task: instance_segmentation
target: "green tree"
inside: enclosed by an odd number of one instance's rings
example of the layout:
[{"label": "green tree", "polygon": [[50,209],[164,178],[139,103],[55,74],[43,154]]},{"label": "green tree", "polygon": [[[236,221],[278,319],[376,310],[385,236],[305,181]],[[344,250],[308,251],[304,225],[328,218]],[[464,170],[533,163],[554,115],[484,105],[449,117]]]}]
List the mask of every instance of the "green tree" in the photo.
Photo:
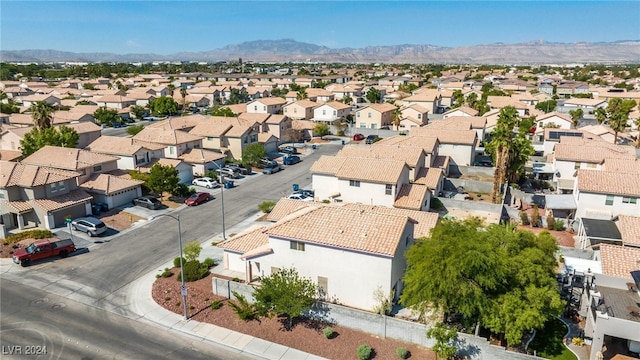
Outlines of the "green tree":
[{"label": "green tree", "polygon": [[572,125],[574,129],[577,128],[578,123],[581,118],[583,117],[584,113],[584,112],[582,109],[578,108],[578,109],[569,111],[569,115],[571,116]]},{"label": "green tree", "polygon": [[313,131],[314,135],[317,135],[321,137],[328,134],[329,132],[329,125],[323,122],[318,122],[315,126]]},{"label": "green tree", "polygon": [[351,96],[347,95],[345,95],[341,100],[342,103],[347,104],[347,105],[352,104],[353,100]]},{"label": "green tree", "polygon": [[535,108],[546,113],[547,113],[551,112],[556,110],[557,105],[557,101],[555,100],[546,100],[548,101],[543,101],[536,104]]},{"label": "green tree", "polygon": [[177,187],[180,181],[177,169],[169,165],[165,166],[158,164],[154,164],[151,169],[149,175],[146,185],[153,193],[162,194],[166,192],[172,193]]},{"label": "green tree", "polygon": [[52,125],[53,115],[54,109],[52,105],[46,102],[42,101],[37,101],[30,106],[29,111],[33,120],[35,128],[42,129],[50,128]]},{"label": "green tree", "polygon": [[237,115],[228,107],[223,107],[219,105],[214,105],[213,107],[209,109],[209,114],[213,116],[236,117]]},{"label": "green tree", "polygon": [[59,146],[73,148],[77,146],[79,138],[79,135],[75,129],[62,125],[57,129],[52,127],[41,129],[35,127],[24,135],[23,139],[21,141],[20,139],[21,151],[24,158],[34,153],[45,146]]},{"label": "green tree", "polygon": [[130,112],[133,114],[136,119],[141,120],[145,115],[147,113],[146,109],[142,106],[138,105],[133,105],[135,106],[131,106]]},{"label": "green tree", "polygon": [[381,99],[381,91],[373,87],[370,87],[365,96],[368,102],[373,103],[379,103]]},{"label": "green tree", "polygon": [[487,151],[492,155],[496,169],[494,175],[494,180],[492,198],[493,203],[500,203],[500,199],[501,187],[507,179],[507,171],[510,161],[510,153],[513,143],[513,139],[514,135],[513,130],[518,122],[518,114],[516,109],[511,106],[507,106],[500,111],[495,129],[491,135],[491,140],[487,146]]},{"label": "green tree", "polygon": [[230,91],[229,99],[226,104],[237,104],[244,103],[248,101],[249,101],[249,97],[245,89],[239,90],[241,89],[233,88]]},{"label": "green tree", "polygon": [[82,100],[80,100],[76,102],[76,106],[83,105],[89,105],[91,104],[88,100],[84,99]]},{"label": "green tree", "polygon": [[308,99],[308,95],[306,91],[306,87],[302,87],[297,91],[296,98],[298,100]]},{"label": "green tree", "polygon": [[170,83],[170,84],[167,85],[167,88],[169,92],[171,97],[173,97],[175,90],[175,85]]},{"label": "green tree", "polygon": [[196,261],[198,258],[201,252],[202,248],[201,244],[196,240],[194,240],[184,245],[183,250],[184,257],[187,261]]},{"label": "green tree", "polygon": [[251,144],[246,147],[242,154],[242,164],[246,166],[250,165],[255,166],[260,162],[258,161],[266,156],[266,152],[263,145],[257,142]]},{"label": "green tree", "polygon": [[604,108],[600,107],[599,107],[595,110],[594,114],[598,124],[602,124],[607,118],[607,112]]},{"label": "green tree", "polygon": [[111,109],[104,107],[99,107],[93,114],[96,124],[100,125],[109,126],[114,126],[115,124],[122,123],[122,119],[117,110],[115,109]]},{"label": "green tree", "polygon": [[433,338],[436,342],[432,349],[436,354],[436,360],[438,359],[438,357],[445,359],[451,359],[456,355],[457,351],[456,347],[452,344],[457,337],[457,332],[455,328],[450,328],[443,323],[439,323],[429,329],[426,334],[427,338]]},{"label": "green tree", "polygon": [[126,128],[126,131],[128,135],[134,136],[140,132],[144,129],[144,125],[143,124],[139,124],[137,125],[133,125]]},{"label": "green tree", "polygon": [[395,108],[392,113],[391,120],[392,124],[396,127],[396,131],[399,131],[399,127],[401,123],[402,119],[402,113],[400,109],[401,108]]},{"label": "green tree", "polygon": [[8,99],[6,103],[1,101],[0,102],[0,112],[6,114],[20,113],[19,105],[20,105],[11,99]]},{"label": "green tree", "polygon": [[161,96],[161,97],[153,99],[149,102],[149,108],[151,111],[152,115],[157,116],[163,116],[176,114],[178,111],[178,105],[173,98],[165,96]]},{"label": "green tree", "polygon": [[623,132],[628,126],[629,118],[629,114],[632,109],[637,105],[635,100],[629,100],[618,98],[614,98],[609,100],[608,106],[606,108],[608,123],[611,128],[615,132],[615,136],[613,141],[614,145],[617,141],[618,133]]},{"label": "green tree", "polygon": [[261,286],[254,291],[255,304],[260,314],[268,316],[284,316],[286,320],[285,328],[289,330],[293,327],[293,319],[299,317],[302,313],[310,308],[316,300],[317,292],[317,287],[310,279],[300,277],[294,268],[285,268],[261,280]]}]

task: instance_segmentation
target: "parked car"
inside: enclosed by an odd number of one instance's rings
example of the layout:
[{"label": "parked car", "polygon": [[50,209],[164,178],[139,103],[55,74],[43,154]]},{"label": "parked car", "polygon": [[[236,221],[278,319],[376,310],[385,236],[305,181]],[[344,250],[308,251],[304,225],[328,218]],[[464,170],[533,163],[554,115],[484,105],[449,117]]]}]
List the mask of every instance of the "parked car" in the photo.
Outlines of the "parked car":
[{"label": "parked car", "polygon": [[272,174],[277,172],[281,170],[281,169],[279,164],[275,163],[267,166],[263,168],[263,174]]},{"label": "parked car", "polygon": [[309,197],[313,198],[315,194],[313,190],[303,189],[300,189],[293,191],[292,194],[301,194],[307,197]]},{"label": "parked car", "polygon": [[43,240],[38,240],[23,249],[18,249],[13,253],[12,258],[13,262],[22,266],[25,267],[29,265],[34,261],[51,257],[58,256],[65,258],[71,253],[76,251],[75,245],[71,239],[67,239],[56,241],[51,241],[47,239],[41,239]]},{"label": "parked car", "polygon": [[366,138],[365,137],[364,135],[360,133],[356,133],[355,135],[354,133],[353,140],[356,141],[360,141]]},{"label": "parked car", "polygon": [[220,175],[224,176],[225,177],[232,178],[234,179],[239,177],[240,176],[240,172],[239,171],[235,171],[232,169],[227,167],[223,167],[223,168],[217,170],[216,172]]},{"label": "parked car", "polygon": [[246,175],[251,174],[252,170],[250,166],[245,166],[241,164],[237,163],[230,163],[226,165],[226,167],[238,172],[242,175]]},{"label": "parked car", "polygon": [[278,163],[276,161],[268,158],[261,158],[259,161],[259,163],[262,168],[266,167],[271,166]]},{"label": "parked car", "polygon": [[298,200],[305,201],[312,201],[314,200],[313,197],[309,197],[304,195],[300,193],[295,193],[288,196],[288,199]]},{"label": "parked car", "polygon": [[281,148],[280,149],[279,151],[286,154],[298,154],[298,149],[292,146],[285,146]]},{"label": "parked car", "polygon": [[372,144],[378,140],[380,138],[376,135],[369,135],[366,137],[365,144]]},{"label": "parked car", "polygon": [[94,217],[84,217],[82,218],[77,218],[71,222],[71,228],[78,231],[87,233],[88,237],[96,236],[104,233],[107,229],[106,225],[100,220]]},{"label": "parked car", "polygon": [[192,185],[204,187],[210,189],[219,187],[219,185],[217,181],[216,180],[209,177],[203,177],[201,178],[197,178],[192,181]]},{"label": "parked car", "polygon": [[205,202],[209,201],[211,198],[211,194],[206,192],[196,192],[189,197],[185,200],[185,204],[188,206],[196,206]]},{"label": "parked car", "polygon": [[133,199],[132,203],[136,206],[141,206],[153,210],[159,209],[162,205],[162,203],[156,198],[152,196],[147,195],[147,196],[140,197]]},{"label": "parked car", "polygon": [[283,164],[286,165],[293,165],[300,162],[301,160],[301,158],[299,156],[295,155],[289,155],[283,158]]}]

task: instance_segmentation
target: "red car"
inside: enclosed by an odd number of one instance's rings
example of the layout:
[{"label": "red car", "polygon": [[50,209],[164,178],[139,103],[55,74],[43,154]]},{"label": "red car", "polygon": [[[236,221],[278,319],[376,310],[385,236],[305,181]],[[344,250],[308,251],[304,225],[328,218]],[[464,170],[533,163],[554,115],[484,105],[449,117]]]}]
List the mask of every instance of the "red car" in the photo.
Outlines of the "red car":
[{"label": "red car", "polygon": [[189,206],[195,206],[208,201],[211,197],[211,194],[206,192],[197,192],[193,194],[190,197],[185,200],[185,204]]},{"label": "red car", "polygon": [[356,134],[354,134],[353,139],[354,141],[358,141],[366,139],[364,138],[366,137],[362,134],[358,133]]}]

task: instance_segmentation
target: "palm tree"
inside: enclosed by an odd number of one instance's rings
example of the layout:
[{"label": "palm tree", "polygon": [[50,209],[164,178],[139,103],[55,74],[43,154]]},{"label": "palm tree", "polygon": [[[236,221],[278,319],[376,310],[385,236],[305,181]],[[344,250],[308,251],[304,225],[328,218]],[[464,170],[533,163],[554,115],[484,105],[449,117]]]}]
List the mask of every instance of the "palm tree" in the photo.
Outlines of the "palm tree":
[{"label": "palm tree", "polygon": [[605,109],[600,107],[595,110],[595,117],[598,123],[601,124],[605,121],[607,117],[607,113]]},{"label": "palm tree", "polygon": [[185,88],[181,87],[180,89],[180,93],[182,98],[182,105],[183,111],[185,110],[186,106],[186,100],[187,90]]},{"label": "palm tree", "polygon": [[175,88],[175,85],[173,84],[168,84],[167,87],[168,91],[169,90],[171,97],[173,97]]},{"label": "palm tree", "polygon": [[577,110],[573,110],[569,111],[571,118],[573,128],[576,129],[579,121],[579,119],[581,119],[584,113],[582,109],[575,109]]},{"label": "palm tree", "polygon": [[500,203],[501,186],[507,179],[507,174],[510,163],[511,149],[513,145],[514,128],[518,122],[518,113],[516,109],[510,105],[501,110],[498,116],[498,121],[495,129],[492,133],[492,138],[490,142],[487,146],[487,150],[494,155],[496,170],[494,176],[494,180],[492,198],[493,203]]},{"label": "palm tree", "polygon": [[636,106],[636,102],[633,100],[624,100],[619,98],[615,98],[610,100],[606,110],[607,116],[611,129],[615,131],[615,136],[613,141],[614,145],[617,141],[618,133],[623,132],[628,125],[629,115],[632,108]]},{"label": "palm tree", "polygon": [[395,108],[397,109],[394,109],[391,117],[392,123],[396,128],[396,131],[399,131],[399,127],[402,119],[402,113],[400,109],[399,108]]},{"label": "palm tree", "polygon": [[306,87],[301,87],[297,92],[296,99],[299,100],[307,99],[308,97],[307,93],[306,92]]},{"label": "palm tree", "polygon": [[37,101],[30,106],[29,110],[31,114],[35,127],[41,130],[52,127],[52,121],[54,109],[52,105],[46,102],[42,101]]}]

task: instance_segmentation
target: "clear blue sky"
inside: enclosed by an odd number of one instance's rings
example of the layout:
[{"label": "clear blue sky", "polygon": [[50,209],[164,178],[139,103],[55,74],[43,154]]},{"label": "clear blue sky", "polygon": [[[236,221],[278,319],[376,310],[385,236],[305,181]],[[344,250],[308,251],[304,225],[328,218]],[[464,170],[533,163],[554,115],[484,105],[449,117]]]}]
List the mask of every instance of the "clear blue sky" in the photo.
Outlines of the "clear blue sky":
[{"label": "clear blue sky", "polygon": [[0,50],[49,49],[78,52],[153,53],[165,55],[178,52],[204,51],[252,40],[274,40],[288,38],[333,48],[407,44],[430,44],[444,46],[461,46],[494,43],[515,43],[539,40],[554,42],[592,42],[640,39],[640,1],[392,1],[141,1],[24,1],[2,0],[0,4]]}]

